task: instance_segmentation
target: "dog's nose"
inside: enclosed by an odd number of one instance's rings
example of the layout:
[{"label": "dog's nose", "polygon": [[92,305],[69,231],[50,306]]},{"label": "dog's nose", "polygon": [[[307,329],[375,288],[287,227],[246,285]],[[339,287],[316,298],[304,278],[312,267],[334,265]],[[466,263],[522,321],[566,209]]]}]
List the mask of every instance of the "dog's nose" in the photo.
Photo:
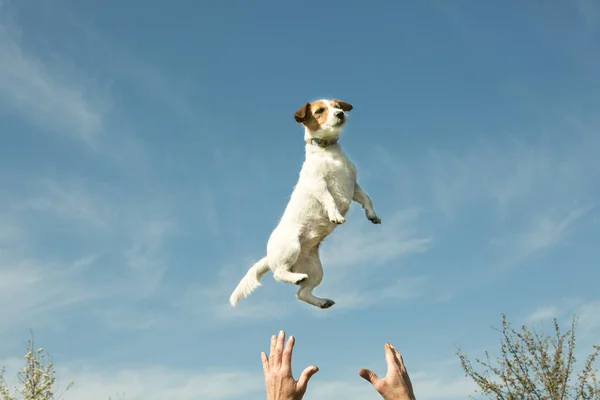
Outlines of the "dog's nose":
[{"label": "dog's nose", "polygon": [[338,111],[334,114],[337,118],[342,119],[344,119],[345,115],[344,112],[340,111]]}]

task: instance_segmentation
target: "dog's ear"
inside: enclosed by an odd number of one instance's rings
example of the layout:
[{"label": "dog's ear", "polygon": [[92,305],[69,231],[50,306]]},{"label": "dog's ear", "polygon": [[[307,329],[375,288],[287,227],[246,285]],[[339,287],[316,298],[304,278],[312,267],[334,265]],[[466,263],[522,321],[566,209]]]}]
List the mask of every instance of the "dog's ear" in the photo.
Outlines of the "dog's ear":
[{"label": "dog's ear", "polygon": [[305,103],[294,115],[294,117],[297,123],[302,123],[306,120],[310,113],[310,103]]},{"label": "dog's ear", "polygon": [[354,107],[350,104],[346,102],[338,100],[335,100],[335,101],[339,107],[341,109],[346,112],[351,111],[353,108]]}]

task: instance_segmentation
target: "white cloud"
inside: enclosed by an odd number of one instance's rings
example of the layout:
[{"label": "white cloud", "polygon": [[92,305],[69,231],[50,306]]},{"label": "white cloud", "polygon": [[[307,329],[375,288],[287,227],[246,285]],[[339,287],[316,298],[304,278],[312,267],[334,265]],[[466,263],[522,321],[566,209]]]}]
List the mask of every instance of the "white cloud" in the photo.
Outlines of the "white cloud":
[{"label": "white cloud", "polygon": [[180,371],[160,367],[158,368],[147,368],[139,370],[119,370],[113,373],[83,372],[71,375],[77,383],[70,392],[64,396],[65,400],[75,399],[98,400],[106,400],[107,396],[117,394],[123,394],[127,400],[160,400],[169,398],[185,400],[208,399],[237,399],[259,391],[264,390],[262,377],[257,373],[249,373],[238,371],[217,372],[211,373]]},{"label": "white cloud", "polygon": [[[468,397],[476,388],[474,384],[463,376],[449,377],[432,373],[418,372],[414,373],[409,370],[416,398],[426,400],[442,400],[463,399]],[[361,378],[357,374],[354,380],[337,380],[326,382],[321,382],[316,380],[310,384],[311,386],[307,392],[306,397],[315,400],[345,399],[360,400],[371,400],[380,397],[371,384]],[[383,378],[382,374],[379,378]]]},{"label": "white cloud", "polygon": [[[204,399],[208,400],[219,399],[239,399],[256,394],[255,398],[259,398],[264,389],[264,380],[259,364],[256,371],[248,372],[239,369],[225,370],[183,370],[175,368],[167,368],[163,366],[147,366],[136,368],[116,368],[98,369],[73,364],[65,366],[56,366],[62,389],[70,381],[74,381],[74,386],[64,396],[64,400],[105,400],[110,397],[114,399],[123,398],[129,400],[160,400],[167,399],[190,400]],[[17,369],[22,367],[23,360],[11,359],[4,362],[7,369],[5,376],[9,385],[13,386],[17,383],[15,378]],[[198,359],[200,365],[203,360]]]},{"label": "white cloud", "polygon": [[556,317],[558,317],[559,313],[559,309],[555,306],[545,306],[540,308],[539,308],[533,312],[529,315],[525,317],[525,320],[530,323],[535,323]]},{"label": "white cloud", "polygon": [[349,399],[356,400],[372,400],[381,397],[372,386],[357,375],[355,379],[351,381],[336,380],[327,382],[321,382],[316,379],[310,383],[305,398],[313,400]]},{"label": "white cloud", "polygon": [[411,380],[417,398],[425,400],[462,399],[467,398],[476,389],[476,385],[471,381],[462,375],[452,377],[436,376],[436,374],[425,372],[411,374]]},{"label": "white cloud", "polygon": [[[214,399],[240,399],[257,400],[265,398],[264,379],[259,361],[251,371],[234,367],[227,369],[206,369],[201,360],[197,360],[201,369],[192,369],[170,368],[162,365],[131,367],[96,367],[84,366],[74,362],[65,365],[58,362],[56,366],[62,388],[70,381],[74,381],[74,387],[64,396],[64,400],[106,400],[110,395],[113,399],[140,400],[160,400],[170,398],[181,400]],[[425,372],[409,371],[417,398],[425,400],[446,400],[463,399],[473,392],[475,385],[463,376],[453,376],[444,372],[432,371]],[[371,400],[380,396],[372,386],[356,374],[348,377],[328,380],[317,373],[309,383],[306,398],[314,400],[348,399],[359,400]],[[16,384],[16,371],[23,366],[23,359],[12,358],[2,362],[6,369],[5,377],[10,386]]]},{"label": "white cloud", "polygon": [[535,220],[530,229],[520,234],[518,238],[518,245],[524,254],[529,254],[558,244],[563,240],[567,229],[588,213],[593,207],[587,207],[583,208],[578,208],[570,210],[565,217],[558,220],[553,220],[547,217],[541,217]]}]

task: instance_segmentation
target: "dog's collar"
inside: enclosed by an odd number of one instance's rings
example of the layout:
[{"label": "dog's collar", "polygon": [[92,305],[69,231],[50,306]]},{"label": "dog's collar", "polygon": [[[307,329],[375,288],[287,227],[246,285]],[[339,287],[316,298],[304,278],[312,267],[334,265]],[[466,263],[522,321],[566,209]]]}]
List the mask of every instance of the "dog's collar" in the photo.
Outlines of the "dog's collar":
[{"label": "dog's collar", "polygon": [[315,145],[319,147],[324,148],[335,144],[339,141],[338,140],[337,138],[329,139],[314,138],[306,139],[306,143],[311,145]]}]

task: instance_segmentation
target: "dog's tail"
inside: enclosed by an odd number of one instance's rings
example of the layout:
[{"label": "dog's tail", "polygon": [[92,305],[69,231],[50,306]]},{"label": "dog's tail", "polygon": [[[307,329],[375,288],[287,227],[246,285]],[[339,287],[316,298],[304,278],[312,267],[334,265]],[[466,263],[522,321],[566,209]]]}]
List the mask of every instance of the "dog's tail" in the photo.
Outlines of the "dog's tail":
[{"label": "dog's tail", "polygon": [[230,297],[230,303],[234,308],[239,300],[246,297],[259,286],[261,286],[260,280],[265,273],[269,271],[269,265],[266,256],[253,265],[239,283]]}]

